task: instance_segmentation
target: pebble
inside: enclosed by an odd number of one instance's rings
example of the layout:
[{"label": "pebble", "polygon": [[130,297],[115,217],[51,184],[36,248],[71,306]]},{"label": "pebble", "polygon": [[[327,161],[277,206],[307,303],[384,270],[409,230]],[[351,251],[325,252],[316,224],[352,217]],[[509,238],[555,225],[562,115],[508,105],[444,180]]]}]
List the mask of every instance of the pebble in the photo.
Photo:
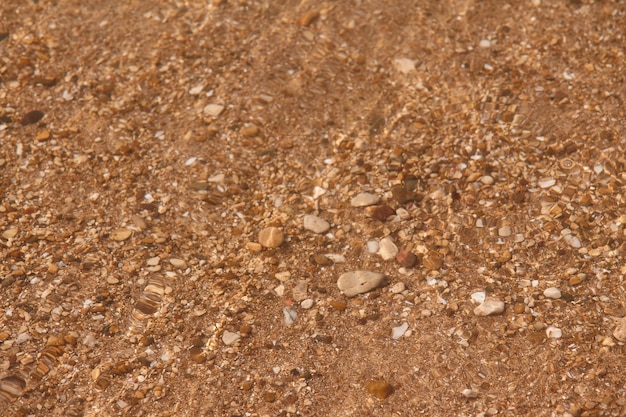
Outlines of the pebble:
[{"label": "pebble", "polygon": [[238,340],[241,338],[240,334],[236,332],[231,332],[227,330],[225,330],[222,336],[222,340],[224,344],[228,346],[233,344]]},{"label": "pebble", "polygon": [[330,224],[323,219],[313,215],[304,215],[303,222],[304,228],[315,233],[321,234],[327,232],[330,228]]},{"label": "pebble", "polygon": [[307,295],[308,287],[307,282],[305,281],[301,281],[297,284],[296,284],[292,290],[292,296],[294,300],[299,302],[305,299]]},{"label": "pebble", "polygon": [[481,182],[486,185],[491,185],[495,182],[494,178],[489,175],[485,175],[480,178],[480,182]]},{"label": "pebble", "polygon": [[280,246],[284,241],[284,235],[281,229],[277,227],[267,227],[260,232],[258,238],[260,244],[265,247],[270,248],[275,248]]},{"label": "pebble", "polygon": [[224,108],[224,106],[223,105],[215,104],[209,104],[205,106],[203,110],[205,115],[213,117],[215,117],[219,116],[222,112]]},{"label": "pebble", "polygon": [[393,259],[397,256],[399,251],[398,248],[393,241],[392,237],[387,237],[380,240],[379,245],[379,249],[378,253],[384,260],[388,260]]},{"label": "pebble", "polygon": [[462,391],[462,395],[467,398],[477,398],[479,395],[478,391],[471,389],[465,389]]},{"label": "pebble", "polygon": [[561,338],[562,336],[562,330],[558,328],[553,326],[550,326],[546,328],[546,334],[548,338]]},{"label": "pebble", "polygon": [[393,393],[393,386],[385,381],[383,380],[375,380],[373,381],[369,381],[364,384],[367,391],[372,395],[382,400],[386,398]]},{"label": "pebble", "polygon": [[288,306],[283,309],[284,321],[287,326],[288,326],[292,325],[295,321],[297,317],[297,313],[296,310],[291,307]]},{"label": "pebble", "polygon": [[177,258],[170,258],[169,261],[173,267],[180,269],[186,269],[187,267],[187,265],[185,261],[181,259]]},{"label": "pebble", "polygon": [[551,287],[546,289],[543,293],[545,297],[554,299],[558,299],[562,296],[561,292],[558,288],[554,287]]},{"label": "pebble", "polygon": [[338,254],[327,254],[324,256],[332,261],[332,262],[337,263],[344,263],[346,262],[346,258],[342,255]]},{"label": "pebble", "polygon": [[246,126],[242,128],[240,132],[242,136],[249,137],[253,137],[258,135],[259,131],[259,127],[255,125],[251,124]]},{"label": "pebble", "polygon": [[393,294],[398,294],[403,292],[406,288],[405,284],[402,282],[398,282],[391,287],[390,290]]},{"label": "pebble", "polygon": [[481,39],[479,43],[479,47],[483,48],[487,48],[491,47],[491,41],[487,39]]},{"label": "pebble", "polygon": [[486,293],[483,291],[478,291],[480,292],[475,292],[471,294],[471,299],[475,302],[479,304],[481,304],[485,302],[486,298]]},{"label": "pebble", "polygon": [[120,228],[113,231],[110,235],[111,239],[117,241],[123,241],[130,237],[132,233],[132,231],[128,229],[124,228]]},{"label": "pebble", "polygon": [[353,271],[342,274],[339,278],[337,283],[338,287],[346,296],[351,297],[368,292],[378,287],[383,283],[384,275],[380,273],[368,271]]},{"label": "pebble", "polygon": [[391,334],[392,339],[396,340],[403,336],[407,330],[408,328],[408,323],[404,322],[402,325],[395,327],[392,328],[392,336]]},{"label": "pebble", "polygon": [[303,309],[307,309],[307,310],[313,307],[314,303],[314,300],[312,299],[305,299],[300,304]]},{"label": "pebble", "polygon": [[403,74],[407,74],[413,71],[415,71],[417,62],[419,62],[417,60],[413,60],[406,58],[396,58],[393,62],[395,69]]},{"label": "pebble", "polygon": [[538,183],[541,188],[547,188],[551,187],[556,184],[556,180],[552,178],[543,178]]},{"label": "pebble", "polygon": [[619,341],[622,342],[626,342],[626,317],[624,317],[619,320],[615,329],[613,333],[613,337]]},{"label": "pebble", "polygon": [[34,110],[24,114],[20,122],[23,125],[27,125],[34,124],[38,122],[44,117],[44,113],[38,110]]},{"label": "pebble", "polygon": [[400,250],[396,256],[396,261],[401,265],[407,268],[411,268],[416,264],[417,260],[417,256],[414,254],[405,250]]},{"label": "pebble", "polygon": [[510,227],[508,226],[504,226],[500,228],[499,227],[498,234],[501,237],[507,237],[511,236],[512,232]]},{"label": "pebble", "polygon": [[395,213],[394,209],[387,205],[377,206],[368,207],[367,211],[371,217],[383,222],[387,220],[387,218]]},{"label": "pebble", "polygon": [[374,205],[380,201],[380,197],[374,194],[364,192],[359,194],[351,199],[351,203],[350,203],[352,207],[362,207]]},{"label": "pebble", "polygon": [[367,245],[368,252],[373,254],[378,252],[379,248],[379,245],[377,241],[369,241],[368,240]]},{"label": "pebble", "polygon": [[503,313],[505,308],[505,302],[498,300],[488,300],[483,303],[474,309],[474,314],[478,316],[484,316],[495,315]]}]

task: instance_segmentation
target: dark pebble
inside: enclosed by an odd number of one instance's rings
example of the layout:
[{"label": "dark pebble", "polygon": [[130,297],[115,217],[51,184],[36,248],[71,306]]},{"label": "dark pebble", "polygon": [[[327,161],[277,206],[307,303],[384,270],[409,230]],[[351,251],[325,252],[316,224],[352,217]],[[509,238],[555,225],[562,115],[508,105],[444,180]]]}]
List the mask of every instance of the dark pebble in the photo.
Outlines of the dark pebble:
[{"label": "dark pebble", "polygon": [[38,122],[44,117],[44,113],[38,110],[34,110],[27,113],[22,117],[21,122],[22,125],[27,125],[34,124]]}]

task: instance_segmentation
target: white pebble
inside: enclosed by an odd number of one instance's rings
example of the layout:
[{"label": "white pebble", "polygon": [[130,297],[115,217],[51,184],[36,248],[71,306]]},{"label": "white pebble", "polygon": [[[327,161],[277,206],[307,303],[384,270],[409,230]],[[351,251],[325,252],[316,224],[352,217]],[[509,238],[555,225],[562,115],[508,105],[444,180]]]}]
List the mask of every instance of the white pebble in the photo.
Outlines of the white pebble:
[{"label": "white pebble", "polygon": [[336,263],[344,263],[346,262],[346,258],[342,255],[338,254],[326,254],[323,256],[325,256],[333,262]]},{"label": "white pebble", "polygon": [[408,323],[404,322],[402,325],[392,328],[392,339],[396,340],[403,336],[407,330],[408,328]]},{"label": "white pebble", "polygon": [[406,288],[405,284],[403,282],[399,282],[395,284],[390,288],[390,292],[394,294],[398,294],[404,291]]},{"label": "white pebble", "polygon": [[228,346],[233,344],[238,340],[240,339],[240,334],[235,332],[231,332],[227,330],[225,330],[222,336],[222,340],[224,344]]},{"label": "white pebble", "polygon": [[539,181],[539,186],[544,189],[547,188],[551,187],[556,184],[556,180],[552,178],[544,178]]},{"label": "white pebble", "polygon": [[562,337],[562,333],[561,329],[558,328],[553,326],[550,326],[546,328],[546,334],[548,338],[560,338]]},{"label": "white pebble", "polygon": [[491,47],[491,43],[490,40],[486,39],[482,39],[479,43],[479,47],[483,48],[487,48]]},{"label": "white pebble", "polygon": [[368,240],[367,245],[368,252],[373,254],[378,252],[379,248],[379,245],[377,241],[369,241]]},{"label": "white pebble", "polygon": [[204,107],[204,114],[207,116],[216,117],[220,115],[224,108],[224,106],[223,105],[215,104],[208,104],[208,105]]},{"label": "white pebble", "polygon": [[368,193],[361,193],[351,199],[351,207],[361,207],[370,206],[376,204],[380,201],[380,197],[374,194]]},{"label": "white pebble", "polygon": [[477,398],[479,394],[478,391],[471,389],[465,389],[462,391],[462,395],[467,398]]},{"label": "white pebble", "polygon": [[545,290],[543,294],[544,294],[544,296],[548,298],[557,299],[561,298],[562,295],[560,290],[558,288],[554,287],[550,287]]},{"label": "white pebble", "polygon": [[502,301],[496,300],[488,300],[483,303],[474,309],[474,314],[478,316],[485,316],[501,314],[504,310],[506,304]]},{"label": "white pebble", "polygon": [[293,324],[297,317],[297,312],[291,307],[285,307],[283,310],[285,324],[289,326]]},{"label": "white pebble", "polygon": [[301,307],[304,309],[308,309],[312,308],[313,304],[314,304],[314,300],[310,299],[306,299],[301,302]]},{"label": "white pebble", "polygon": [[391,237],[387,237],[382,239],[379,243],[379,249],[378,254],[385,260],[390,260],[395,258],[398,253],[398,248],[393,241]]},{"label": "white pebble", "polygon": [[475,302],[479,304],[481,304],[485,302],[486,297],[486,293],[483,291],[478,291],[480,292],[475,292],[471,294],[471,299]]},{"label": "white pebble", "polygon": [[312,215],[305,215],[303,219],[303,224],[304,228],[315,233],[319,234],[327,232],[330,228],[330,224],[325,220],[316,216]]}]

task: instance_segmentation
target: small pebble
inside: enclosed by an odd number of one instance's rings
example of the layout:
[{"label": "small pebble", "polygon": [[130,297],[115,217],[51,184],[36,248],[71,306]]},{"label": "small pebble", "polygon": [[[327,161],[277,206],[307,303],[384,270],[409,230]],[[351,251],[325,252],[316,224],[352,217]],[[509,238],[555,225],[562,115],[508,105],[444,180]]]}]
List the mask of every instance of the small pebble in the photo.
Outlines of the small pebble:
[{"label": "small pebble", "polygon": [[486,185],[491,185],[495,182],[494,178],[489,175],[485,175],[480,178],[480,182],[481,182]]},{"label": "small pebble", "polygon": [[479,47],[483,48],[487,48],[491,47],[491,43],[490,40],[486,39],[481,39],[479,43]]},{"label": "small pebble", "polygon": [[382,400],[386,398],[393,393],[393,386],[385,381],[383,380],[377,380],[373,381],[369,381],[365,383],[365,387],[368,392],[372,395]]},{"label": "small pebble", "polygon": [[391,287],[390,290],[393,294],[398,294],[403,292],[406,288],[405,284],[402,282],[398,282]]},{"label": "small pebble", "polygon": [[304,228],[315,233],[321,234],[327,232],[330,228],[330,224],[325,220],[313,215],[304,215],[303,222]]},{"label": "small pebble", "polygon": [[511,236],[512,232],[510,227],[508,226],[504,226],[500,228],[499,227],[498,234],[501,237],[507,237]]},{"label": "small pebble", "polygon": [[483,303],[474,309],[474,314],[478,316],[485,316],[501,314],[504,310],[506,304],[502,301],[496,300],[488,300]]},{"label": "small pebble", "polygon": [[287,326],[288,326],[292,325],[295,321],[297,317],[297,313],[296,310],[291,307],[286,307],[283,309],[284,321]]},{"label": "small pebble", "polygon": [[392,328],[392,336],[391,334],[392,339],[396,340],[403,336],[407,330],[408,328],[408,323],[404,322],[402,325],[395,327]]},{"label": "small pebble", "polygon": [[619,341],[622,342],[626,342],[626,317],[624,317],[619,320],[615,329],[613,333],[613,337]]},{"label": "small pebble", "polygon": [[382,239],[379,243],[379,249],[378,253],[384,260],[388,260],[393,259],[397,256],[399,251],[398,248],[393,241],[392,237],[387,237]]},{"label": "small pebble", "polygon": [[242,136],[249,137],[253,137],[258,135],[259,131],[259,127],[255,125],[248,125],[244,127],[243,127],[240,132]]},{"label": "small pebble", "polygon": [[483,291],[478,291],[480,292],[475,292],[471,294],[471,299],[475,302],[479,304],[481,304],[485,302],[486,297],[486,293]]},{"label": "small pebble", "polygon": [[372,217],[382,222],[386,221],[389,216],[395,214],[395,210],[386,204],[382,206],[376,206],[368,207],[367,211],[370,215]]},{"label": "small pebble", "polygon": [[240,339],[240,334],[235,332],[231,332],[227,330],[225,330],[222,336],[222,340],[224,344],[228,346],[234,344],[236,341]]},{"label": "small pebble", "polygon": [[307,295],[308,287],[306,281],[301,281],[296,284],[292,290],[292,296],[294,300],[299,302],[305,299]]},{"label": "small pebble", "polygon": [[224,106],[223,105],[215,104],[209,104],[205,106],[203,110],[205,115],[208,116],[215,117],[219,116],[222,112],[224,108]]},{"label": "small pebble", "polygon": [[560,338],[562,337],[562,333],[561,329],[558,328],[553,326],[550,326],[546,328],[546,334],[548,338]]},{"label": "small pebble", "polygon": [[414,254],[405,250],[400,250],[396,256],[396,261],[401,265],[407,268],[411,268],[416,264],[417,260],[417,256]]},{"label": "small pebble", "polygon": [[346,258],[342,255],[338,254],[326,254],[325,257],[329,259],[334,263],[344,263],[346,262]]},{"label": "small pebble", "polygon": [[313,307],[314,303],[314,300],[312,299],[305,299],[300,304],[303,309],[307,309],[307,310]]},{"label": "small pebble", "polygon": [[339,278],[337,283],[338,287],[346,296],[351,297],[370,291],[380,286],[383,282],[384,278],[384,274],[368,271],[355,271],[342,274]]},{"label": "small pebble", "polygon": [[351,199],[351,203],[350,203],[352,207],[362,207],[374,205],[380,201],[380,197],[374,194],[369,193],[361,193]]},{"label": "small pebble", "polygon": [[551,187],[556,184],[556,180],[552,178],[543,178],[538,183],[541,188],[547,188]]},{"label": "small pebble", "polygon": [[368,252],[373,254],[378,252],[379,248],[379,243],[376,241],[369,241],[368,240],[367,245]]},{"label": "small pebble", "polygon": [[22,125],[27,125],[34,124],[38,122],[44,117],[44,113],[38,110],[34,110],[27,113],[22,117],[21,122]]},{"label": "small pebble", "polygon": [[478,391],[471,389],[465,389],[462,391],[462,395],[467,398],[477,398],[479,395]]},{"label": "small pebble", "polygon": [[550,287],[545,290],[543,294],[544,294],[544,296],[548,298],[557,299],[561,298],[562,294],[560,290],[558,288],[554,287]]},{"label": "small pebble", "polygon": [[275,248],[280,246],[284,241],[284,235],[281,229],[277,227],[267,227],[260,232],[258,238],[260,244],[265,247],[270,248]]},{"label": "small pebble", "polygon": [[177,258],[170,258],[169,260],[170,264],[176,268],[180,269],[184,269],[187,268],[187,265],[185,261],[181,259]]}]

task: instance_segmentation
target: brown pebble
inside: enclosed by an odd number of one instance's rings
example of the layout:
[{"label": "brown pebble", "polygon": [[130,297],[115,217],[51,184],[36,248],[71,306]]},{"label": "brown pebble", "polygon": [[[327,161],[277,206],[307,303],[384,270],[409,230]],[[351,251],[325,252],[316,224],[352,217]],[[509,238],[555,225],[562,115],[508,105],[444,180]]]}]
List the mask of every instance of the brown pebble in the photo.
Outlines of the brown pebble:
[{"label": "brown pebble", "polygon": [[333,308],[338,311],[344,311],[347,307],[347,303],[342,301],[332,300],[330,302],[329,300],[329,305]]},{"label": "brown pebble", "polygon": [[259,127],[255,125],[251,124],[246,126],[242,128],[240,132],[242,136],[249,137],[253,137],[258,135],[259,131]]},{"label": "brown pebble", "polygon": [[393,393],[393,386],[385,381],[383,380],[376,380],[372,381],[365,382],[365,387],[368,392],[372,395],[380,399],[385,399]]},{"label": "brown pebble", "polygon": [[283,243],[284,239],[284,235],[281,229],[277,227],[267,227],[260,232],[258,238],[260,244],[265,247],[270,248],[277,248]]},{"label": "brown pebble", "polygon": [[415,199],[416,196],[414,192],[407,190],[406,186],[401,184],[397,184],[391,188],[391,192],[394,199],[400,204],[404,204]]},{"label": "brown pebble", "polygon": [[252,330],[252,326],[248,325],[241,325],[239,329],[240,334],[243,336],[250,334]]},{"label": "brown pebble", "polygon": [[569,285],[574,286],[579,285],[583,280],[580,276],[576,275],[569,278]]},{"label": "brown pebble", "polygon": [[369,207],[367,210],[370,216],[380,221],[386,221],[389,216],[395,214],[395,210],[386,204],[381,206],[377,206]]},{"label": "brown pebble", "polygon": [[21,122],[22,125],[27,125],[34,124],[38,122],[44,117],[44,113],[38,110],[34,110],[27,113],[22,117]]},{"label": "brown pebble", "polygon": [[313,256],[313,262],[318,265],[323,266],[327,266],[333,264],[332,260],[330,259],[326,256],[322,254],[318,254]]},{"label": "brown pebble", "polygon": [[396,257],[396,261],[401,265],[407,268],[411,268],[416,264],[417,260],[417,256],[414,254],[405,250],[400,250],[402,251],[399,251]]},{"label": "brown pebble", "polygon": [[435,253],[431,253],[429,254],[423,258],[422,264],[429,270],[439,270],[443,264],[443,261],[440,255]]},{"label": "brown pebble", "polygon": [[514,310],[515,314],[520,314],[524,313],[525,309],[525,306],[522,304],[517,304],[514,306]]},{"label": "brown pebble", "polygon": [[37,135],[35,139],[39,142],[47,141],[51,136],[51,134],[49,130],[44,130]]},{"label": "brown pebble", "polygon": [[297,22],[300,26],[309,26],[319,15],[319,11],[315,10],[311,10],[306,13],[299,18]]},{"label": "brown pebble", "polygon": [[204,354],[204,350],[200,347],[195,347],[195,346],[190,349],[189,348],[189,353],[192,360],[197,363],[203,363],[205,362],[206,358]]}]

